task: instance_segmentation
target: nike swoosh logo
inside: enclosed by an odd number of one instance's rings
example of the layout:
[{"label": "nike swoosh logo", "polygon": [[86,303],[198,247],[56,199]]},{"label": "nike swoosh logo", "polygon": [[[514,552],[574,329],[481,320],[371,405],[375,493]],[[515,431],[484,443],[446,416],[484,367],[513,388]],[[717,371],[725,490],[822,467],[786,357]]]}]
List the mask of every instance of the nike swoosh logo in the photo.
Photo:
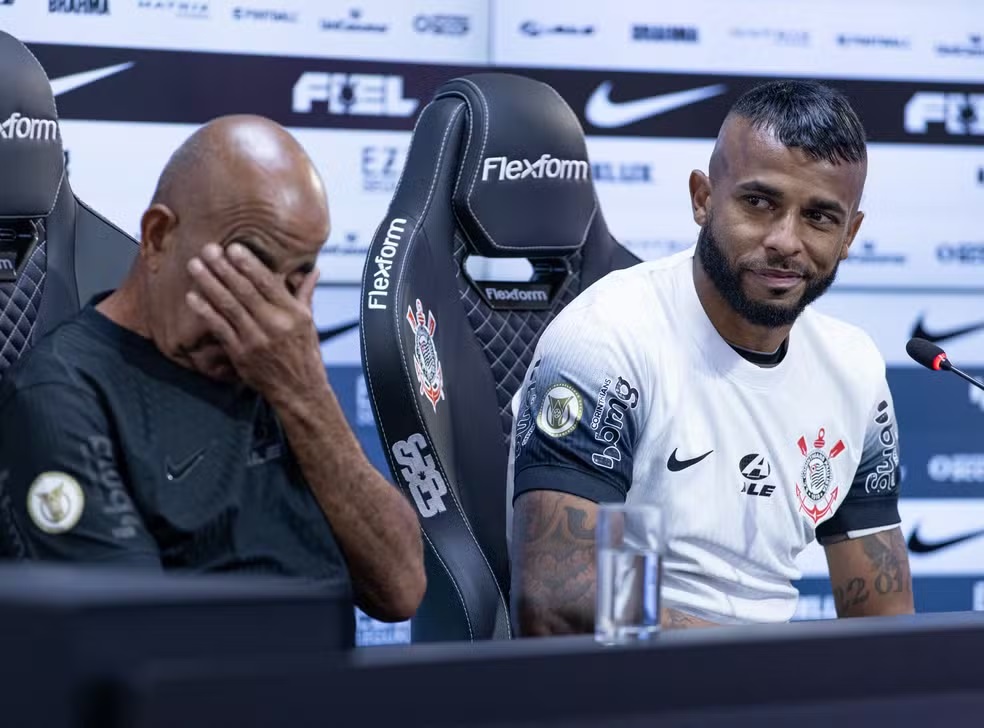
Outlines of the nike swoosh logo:
[{"label": "nike swoosh logo", "polygon": [[921,338],[934,343],[938,343],[953,338],[969,334],[984,328],[984,322],[980,322],[949,330],[929,332],[924,327],[923,317],[921,315],[911,332],[911,337],[916,338]]},{"label": "nike swoosh logo", "polygon": [[178,463],[173,463],[168,455],[165,461],[165,468],[166,476],[169,481],[181,480],[203,459],[207,448],[201,448],[186,459]]},{"label": "nike swoosh logo", "polygon": [[667,468],[672,472],[677,472],[693,466],[701,461],[713,452],[713,449],[697,457],[685,460],[677,460],[677,449],[674,449],[667,462]]},{"label": "nike swoosh logo", "polygon": [[115,65],[69,75],[51,80],[50,83],[54,96],[58,96],[127,70],[134,65],[134,61]]},{"label": "nike swoosh logo", "polygon": [[984,529],[971,532],[944,541],[934,542],[927,542],[922,540],[918,535],[918,530],[916,527],[912,532],[908,540],[908,547],[911,552],[919,554],[925,554],[934,552],[977,537],[984,535]]},{"label": "nike swoosh logo", "polygon": [[356,320],[356,321],[348,323],[329,329],[319,330],[318,333],[319,342],[323,343],[329,340],[354,329],[358,327],[360,321]]},{"label": "nike swoosh logo", "polygon": [[628,125],[649,117],[661,114],[723,94],[726,90],[726,85],[718,84],[619,103],[611,101],[610,96],[613,82],[605,81],[599,85],[588,99],[585,110],[585,119],[597,128],[614,128]]}]

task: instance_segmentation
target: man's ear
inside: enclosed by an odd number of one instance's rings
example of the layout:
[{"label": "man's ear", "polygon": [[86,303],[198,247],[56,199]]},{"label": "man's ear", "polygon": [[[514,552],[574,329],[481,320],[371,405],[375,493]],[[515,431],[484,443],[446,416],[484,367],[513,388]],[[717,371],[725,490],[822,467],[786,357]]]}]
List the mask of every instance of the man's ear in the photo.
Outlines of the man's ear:
[{"label": "man's ear", "polygon": [[693,219],[698,226],[704,227],[709,217],[709,204],[711,193],[711,182],[708,176],[700,170],[693,170],[690,175],[689,180],[689,187],[691,199]]},{"label": "man's ear", "polygon": [[849,253],[849,249],[857,234],[864,218],[864,211],[858,210],[850,222],[846,237],[840,255],[840,259],[843,260],[847,258]]},{"label": "man's ear", "polygon": [[173,243],[172,231],[177,226],[177,217],[169,207],[159,203],[155,203],[146,210],[141,219],[141,240],[140,253],[149,269],[156,272],[160,264],[162,257]]}]

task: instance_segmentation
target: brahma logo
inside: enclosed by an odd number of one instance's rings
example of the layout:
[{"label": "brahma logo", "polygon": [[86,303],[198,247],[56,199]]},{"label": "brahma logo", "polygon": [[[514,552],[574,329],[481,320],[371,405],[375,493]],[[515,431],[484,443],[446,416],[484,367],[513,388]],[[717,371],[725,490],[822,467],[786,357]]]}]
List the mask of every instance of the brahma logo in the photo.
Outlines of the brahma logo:
[{"label": "brahma logo", "polygon": [[49,0],[49,12],[53,12],[84,14],[109,14],[108,0]]},{"label": "brahma logo", "polygon": [[22,115],[18,112],[14,112],[8,119],[0,124],[0,140],[8,139],[25,140],[54,141],[58,139],[58,126],[56,120],[30,118]]},{"label": "brahma logo", "polygon": [[482,181],[487,181],[491,178],[501,181],[512,181],[530,178],[537,179],[555,179],[581,181],[590,181],[590,167],[586,160],[559,159],[544,153],[538,160],[532,162],[528,159],[512,160],[504,156],[486,158],[483,163]]}]

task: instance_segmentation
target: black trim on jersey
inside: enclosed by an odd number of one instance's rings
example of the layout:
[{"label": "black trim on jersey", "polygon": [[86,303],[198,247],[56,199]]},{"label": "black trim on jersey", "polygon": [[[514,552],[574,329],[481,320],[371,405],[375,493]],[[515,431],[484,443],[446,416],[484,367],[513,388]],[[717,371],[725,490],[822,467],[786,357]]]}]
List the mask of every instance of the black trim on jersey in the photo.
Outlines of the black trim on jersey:
[{"label": "black trim on jersey", "polygon": [[900,524],[901,520],[898,510],[898,495],[856,497],[852,499],[851,494],[857,486],[855,486],[832,518],[819,525],[816,529],[816,536],[821,545],[832,540],[836,541],[838,537],[845,536],[849,533],[873,528],[886,527]]},{"label": "black trim on jersey", "polygon": [[771,353],[763,353],[745,349],[729,343],[733,350],[749,362],[764,367],[769,367],[778,365],[785,357],[788,350],[788,339],[787,337],[776,351]]},{"label": "black trim on jersey", "polygon": [[517,473],[514,478],[513,503],[521,493],[533,490],[549,490],[562,492],[581,497],[596,503],[619,503],[625,501],[626,493],[620,490],[610,479],[569,466],[553,464],[530,466]]}]

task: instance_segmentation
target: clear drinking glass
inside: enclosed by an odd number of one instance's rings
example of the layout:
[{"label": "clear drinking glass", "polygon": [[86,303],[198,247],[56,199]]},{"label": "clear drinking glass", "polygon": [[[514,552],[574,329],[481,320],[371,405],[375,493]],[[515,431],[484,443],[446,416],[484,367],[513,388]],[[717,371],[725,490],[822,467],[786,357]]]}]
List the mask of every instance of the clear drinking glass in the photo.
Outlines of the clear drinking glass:
[{"label": "clear drinking glass", "polygon": [[617,644],[650,639],[658,634],[660,627],[660,588],[662,572],[662,542],[664,531],[662,509],[653,505],[600,504],[598,514],[596,536],[597,570],[597,595],[595,629],[596,640],[605,644]]}]

